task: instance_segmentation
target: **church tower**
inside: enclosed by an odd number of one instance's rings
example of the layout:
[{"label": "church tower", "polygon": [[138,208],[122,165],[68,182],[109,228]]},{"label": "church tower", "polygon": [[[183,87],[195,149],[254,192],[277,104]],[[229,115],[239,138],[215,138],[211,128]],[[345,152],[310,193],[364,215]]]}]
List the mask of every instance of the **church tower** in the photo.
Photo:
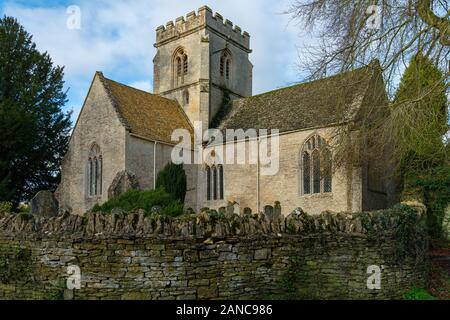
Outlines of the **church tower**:
[{"label": "church tower", "polygon": [[185,111],[191,122],[201,121],[204,130],[212,125],[215,117],[226,101],[251,96],[252,92],[252,72],[253,66],[249,60],[250,48],[250,35],[246,32],[242,32],[241,28],[226,20],[218,13],[213,14],[212,10],[205,5],[196,12],[189,12],[186,17],[178,17],[175,23],[169,21],[165,26],[161,26],[156,29],[156,43],[157,53],[154,59],[154,93],[170,99],[174,99],[178,101]]}]

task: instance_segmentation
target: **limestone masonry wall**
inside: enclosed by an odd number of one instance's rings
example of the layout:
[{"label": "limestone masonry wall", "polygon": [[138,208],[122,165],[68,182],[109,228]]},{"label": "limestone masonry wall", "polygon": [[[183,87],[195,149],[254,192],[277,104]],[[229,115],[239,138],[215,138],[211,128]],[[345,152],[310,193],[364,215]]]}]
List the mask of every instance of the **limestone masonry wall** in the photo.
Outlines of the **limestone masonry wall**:
[{"label": "limestone masonry wall", "polygon": [[[240,217],[231,213],[205,213],[174,219],[164,217],[146,216],[144,212],[128,214],[88,214],[84,217],[69,215],[48,219],[26,215],[0,215],[0,299],[270,299],[274,298],[329,299],[381,299],[400,298],[410,286],[424,282],[425,253],[427,246],[418,224],[420,215],[410,210],[392,210],[349,215],[326,213],[316,216],[309,216],[298,210],[287,217],[248,214]],[[81,271],[81,290],[68,290],[66,284],[68,276],[67,266],[77,265]],[[372,264],[382,269],[380,289],[369,290],[367,285],[368,269]]]}]

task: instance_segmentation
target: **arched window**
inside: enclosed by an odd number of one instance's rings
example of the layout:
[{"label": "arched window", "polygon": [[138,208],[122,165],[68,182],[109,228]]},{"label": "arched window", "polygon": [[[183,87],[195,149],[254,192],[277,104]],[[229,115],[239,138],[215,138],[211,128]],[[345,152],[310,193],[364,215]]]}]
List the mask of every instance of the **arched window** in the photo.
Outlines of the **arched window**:
[{"label": "arched window", "polygon": [[332,158],[331,151],[327,149],[325,149],[322,154],[323,156],[323,163],[324,161],[323,170],[323,176],[324,192],[331,192],[332,190]]},{"label": "arched window", "polygon": [[301,171],[300,183],[301,181],[301,193],[305,195],[310,194],[328,193],[332,192],[332,154],[325,140],[318,135],[314,135],[305,142],[303,146],[300,159],[302,163],[300,173]]},{"label": "arched window", "polygon": [[221,165],[218,166],[218,170],[219,188],[219,199],[222,200],[224,199],[224,185],[223,176],[224,178],[223,166]]},{"label": "arched window", "polygon": [[320,184],[321,180],[320,173],[320,155],[319,150],[315,149],[312,154],[312,160],[313,170],[312,168],[313,176],[313,193],[320,193]]},{"label": "arched window", "polygon": [[206,169],[207,183],[206,188],[207,186],[207,199],[208,201],[211,200],[211,170],[209,166],[207,166]]},{"label": "arched window", "polygon": [[184,84],[185,77],[188,73],[189,69],[188,58],[188,56],[182,48],[180,48],[175,51],[174,56],[173,64],[174,74],[173,79],[174,77],[174,86],[178,86]]},{"label": "arched window", "polygon": [[311,187],[310,182],[311,178],[310,171],[311,164],[310,160],[310,156],[308,152],[304,152],[303,155],[303,193],[306,194],[310,194],[311,192]]},{"label": "arched window", "polygon": [[188,74],[188,56],[185,54],[183,54],[183,60],[182,58],[183,64],[183,74],[186,75]]},{"label": "arched window", "polygon": [[176,60],[176,67],[177,77],[181,77],[182,75],[182,62],[180,57],[177,57]]},{"label": "arched window", "polygon": [[218,177],[217,173],[217,169],[214,165],[212,168],[213,180],[213,199],[216,200],[217,200],[217,189],[218,185],[217,181]]},{"label": "arched window", "polygon": [[220,61],[220,75],[228,80],[230,79],[231,71],[231,55],[228,51],[224,51],[221,56]]},{"label": "arched window", "polygon": [[206,178],[207,200],[224,200],[224,187],[223,178],[224,174],[222,165],[217,165],[219,166],[206,167]]},{"label": "arched window", "polygon": [[91,148],[89,153],[88,164],[88,186],[89,196],[98,196],[102,194],[102,177],[103,161],[99,146],[94,143]]}]

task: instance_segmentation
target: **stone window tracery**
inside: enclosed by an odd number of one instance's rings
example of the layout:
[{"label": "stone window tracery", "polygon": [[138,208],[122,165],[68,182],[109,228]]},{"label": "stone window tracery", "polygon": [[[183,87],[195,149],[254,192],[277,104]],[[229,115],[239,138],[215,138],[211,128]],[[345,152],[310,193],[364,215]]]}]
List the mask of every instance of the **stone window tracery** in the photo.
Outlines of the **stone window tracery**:
[{"label": "stone window tracery", "polygon": [[103,159],[101,153],[100,147],[94,143],[91,147],[89,152],[88,165],[88,190],[89,196],[98,196],[102,195],[103,162]]},{"label": "stone window tracery", "polygon": [[309,138],[303,145],[300,155],[300,160],[301,164],[300,169],[300,193],[304,195],[326,193],[332,193],[332,154],[325,140],[320,136],[316,134]]}]

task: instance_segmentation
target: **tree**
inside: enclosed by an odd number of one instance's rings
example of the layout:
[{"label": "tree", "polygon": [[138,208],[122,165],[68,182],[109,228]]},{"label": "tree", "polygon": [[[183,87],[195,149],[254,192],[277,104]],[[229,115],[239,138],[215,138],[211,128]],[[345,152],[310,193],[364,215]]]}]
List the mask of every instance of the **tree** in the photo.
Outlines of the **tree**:
[{"label": "tree", "polygon": [[390,134],[385,136],[386,143],[393,145],[394,158],[401,162],[403,172],[411,172],[420,171],[438,165],[447,157],[445,145],[443,138],[448,129],[447,98],[445,92],[445,84],[440,70],[428,59],[419,54],[413,58],[402,76],[399,88],[395,95],[391,110],[390,118],[393,123],[393,128],[389,130]]},{"label": "tree", "polygon": [[54,189],[57,185],[59,178],[60,163],[66,151],[71,127],[70,113],[63,113],[62,108],[66,102],[66,93],[63,89],[63,68],[58,66],[54,67],[51,59],[48,53],[41,53],[37,50],[32,38],[14,18],[5,16],[0,21],[0,173],[0,201],[11,200],[16,204],[20,201],[29,199],[38,191],[44,189]]},{"label": "tree", "polygon": [[296,20],[302,24],[303,29],[315,30],[320,44],[304,49],[301,66],[308,70],[310,78],[319,78],[330,73],[342,72],[363,65],[368,65],[374,58],[379,60],[391,93],[395,87],[395,81],[406,62],[419,53],[428,58],[444,72],[448,72],[447,58],[449,54],[450,38],[449,2],[442,0],[384,0],[380,1],[366,0],[295,0],[287,12]]},{"label": "tree", "polygon": [[389,115],[390,123],[385,124],[390,130],[383,129],[382,136],[383,144],[392,144],[393,159],[398,161],[399,188],[403,193],[403,198],[413,198],[420,199],[428,209],[427,217],[428,230],[433,239],[440,238],[443,234],[442,223],[449,200],[450,174],[448,158],[448,147],[443,138],[448,129],[447,98],[445,92],[445,87],[440,70],[428,59],[419,54],[413,58],[403,75]]},{"label": "tree", "polygon": [[[450,41],[449,1],[413,0],[384,0],[380,1],[366,0],[295,0],[287,12],[302,25],[302,30],[315,31],[319,44],[305,48],[301,53],[301,68],[307,71],[307,79],[321,78],[326,75],[347,71],[363,66],[370,66],[372,61],[378,61],[388,94],[387,101],[395,101],[393,108],[387,108],[385,103],[374,104],[362,117],[357,125],[344,126],[336,130],[334,146],[336,157],[341,164],[356,160],[360,161],[361,150],[365,151],[373,161],[381,166],[386,160],[392,160],[393,169],[399,169],[400,162],[404,164],[406,149],[413,153],[426,154],[428,159],[438,154],[424,149],[437,144],[431,141],[424,143],[414,143],[424,131],[435,139],[439,139],[433,134],[442,129],[442,121],[429,121],[436,118],[436,110],[428,107],[438,91],[442,94],[448,91],[448,61]],[[428,69],[432,64],[436,70],[427,81],[427,89],[420,90],[420,94],[412,94],[417,89],[405,83],[402,88],[410,87],[408,92],[402,89],[403,93],[395,94],[401,74],[405,69],[409,61],[419,56],[427,62]],[[424,81],[424,76],[410,69],[408,79],[403,82],[413,82],[416,75],[420,81]],[[386,151],[391,151],[393,156],[388,159],[385,157]],[[404,132],[398,128],[409,129]],[[344,123],[345,113],[342,113]]]},{"label": "tree", "polygon": [[176,165],[172,163],[168,163],[163,170],[159,172],[156,183],[157,188],[163,188],[167,193],[171,194],[174,198],[179,200],[184,203],[187,187],[187,181],[186,174],[183,168],[183,165]]}]

